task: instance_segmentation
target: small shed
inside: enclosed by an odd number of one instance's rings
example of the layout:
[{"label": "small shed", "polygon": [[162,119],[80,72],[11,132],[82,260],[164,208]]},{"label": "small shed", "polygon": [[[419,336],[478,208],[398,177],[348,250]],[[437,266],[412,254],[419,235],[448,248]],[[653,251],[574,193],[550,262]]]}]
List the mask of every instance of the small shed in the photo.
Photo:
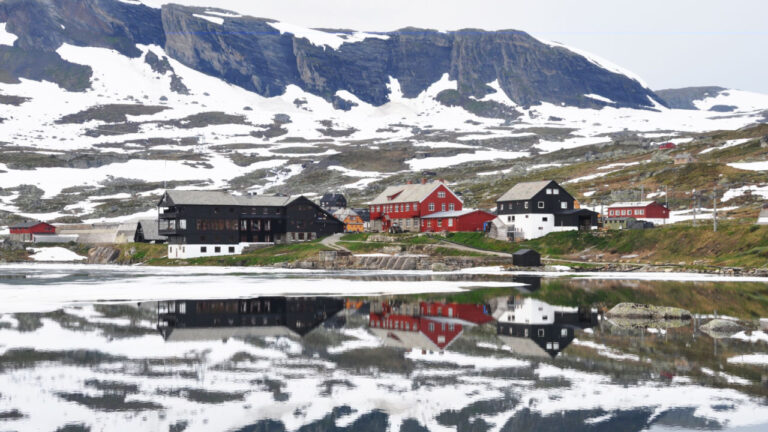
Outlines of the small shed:
[{"label": "small shed", "polygon": [[10,238],[15,241],[32,242],[34,235],[51,235],[56,234],[56,229],[54,226],[44,222],[36,220],[28,220],[26,221],[14,224],[9,227]]},{"label": "small shed", "polygon": [[537,251],[530,249],[522,249],[513,253],[513,263],[515,266],[532,267],[537,266],[541,266],[541,260],[540,255]]}]

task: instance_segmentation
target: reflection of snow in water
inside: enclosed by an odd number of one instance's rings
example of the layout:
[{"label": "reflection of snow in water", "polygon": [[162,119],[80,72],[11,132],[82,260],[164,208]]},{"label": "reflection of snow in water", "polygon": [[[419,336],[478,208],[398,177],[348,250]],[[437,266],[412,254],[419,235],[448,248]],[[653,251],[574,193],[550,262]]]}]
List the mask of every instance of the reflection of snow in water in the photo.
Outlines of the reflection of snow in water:
[{"label": "reflection of snow in water", "polygon": [[[577,370],[561,364],[538,363],[514,357],[496,343],[482,342],[473,345],[493,351],[493,355],[482,355],[460,348],[440,353],[414,351],[378,351],[374,359],[360,354],[377,345],[367,329],[350,325],[340,330],[316,329],[321,334],[310,343],[286,337],[267,337],[246,341],[236,339],[171,343],[143,325],[154,310],[129,308],[132,316],[108,314],[87,304],[81,308],[66,307],[66,315],[94,325],[74,328],[66,326],[68,318],[42,318],[40,327],[30,331],[17,331],[18,319],[8,314],[0,315],[0,322],[11,324],[11,328],[0,329],[0,356],[6,356],[15,349],[55,352],[93,352],[89,355],[69,354],[67,362],[47,361],[0,372],[1,406],[21,411],[28,416],[12,423],[17,430],[54,430],[66,423],[84,423],[97,429],[120,430],[165,430],[180,421],[187,421],[189,431],[238,429],[267,419],[282,422],[289,431],[322,419],[334,408],[346,405],[354,408],[353,412],[334,421],[338,427],[353,424],[355,420],[378,409],[387,416],[391,430],[397,430],[405,419],[416,419],[431,430],[441,427],[435,419],[447,410],[460,410],[480,401],[508,401],[503,407],[473,417],[486,421],[494,432],[525,410],[544,417],[583,410],[595,412],[582,420],[574,419],[573,427],[600,423],[607,427],[626,412],[646,411],[661,415],[669,410],[691,408],[694,417],[733,427],[768,423],[768,408],[760,400],[731,389],[710,388],[694,384],[686,376],[669,383],[642,379],[628,388],[622,380],[614,381],[611,375]],[[117,413],[91,408],[83,404],[65,401],[59,394],[83,394],[96,399],[106,394],[92,381],[96,380],[115,388],[117,382],[129,388],[125,401],[111,402],[115,410],[126,402],[153,404],[163,409],[131,410]],[[316,354],[318,340],[332,340],[347,337],[333,355]],[[410,361],[414,370],[396,373],[378,369],[379,362],[399,364]],[[742,378],[711,372],[715,376],[744,385]],[[339,356],[349,356],[344,364],[354,366],[339,366]],[[562,383],[555,386],[537,384],[542,381]],[[124,331],[134,327],[136,334]],[[143,323],[138,327],[125,323]]]}]

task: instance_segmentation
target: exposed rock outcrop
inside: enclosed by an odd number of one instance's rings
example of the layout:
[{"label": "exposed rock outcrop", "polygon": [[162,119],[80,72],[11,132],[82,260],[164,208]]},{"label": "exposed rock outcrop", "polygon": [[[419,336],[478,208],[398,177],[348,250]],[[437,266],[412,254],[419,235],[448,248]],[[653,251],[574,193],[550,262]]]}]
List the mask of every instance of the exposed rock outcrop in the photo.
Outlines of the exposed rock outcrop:
[{"label": "exposed rock outcrop", "polygon": [[699,327],[699,330],[713,338],[718,339],[723,338],[727,338],[739,332],[744,330],[744,327],[737,322],[732,320],[718,319],[714,319]]},{"label": "exposed rock outcrop", "polygon": [[120,255],[120,250],[116,248],[108,246],[100,246],[92,248],[88,251],[88,257],[86,262],[89,264],[112,264],[116,262]]},{"label": "exposed rock outcrop", "polygon": [[[355,104],[336,94],[340,91],[349,91],[362,101],[378,106],[388,102],[393,91],[397,91],[392,79],[396,79],[403,97],[414,98],[445,75],[457,83],[454,93],[443,95],[446,104],[459,105],[479,115],[512,118],[517,114],[497,102],[476,100],[499,89],[522,107],[545,102],[591,108],[612,107],[654,108],[651,98],[661,101],[653,92],[628,76],[604,68],[594,61],[560,46],[546,44],[521,31],[489,31],[466,29],[450,32],[408,28],[352,40],[352,31],[325,30],[344,44],[329,46],[277,29],[273,20],[241,16],[217,17],[221,24],[204,18],[207,9],[168,4],[159,9],[131,3],[106,0],[8,0],[0,4],[0,22],[7,22],[6,30],[18,36],[13,47],[0,46],[0,75],[8,80],[27,78],[52,81],[67,89],[82,90],[90,86],[91,68],[66,62],[55,51],[63,44],[110,48],[130,57],[139,57],[142,53],[137,44],[162,46],[168,56],[192,68],[265,96],[283,95],[288,85],[296,85],[331,102],[340,109],[348,109]],[[186,88],[164,59],[154,53],[145,59],[159,74],[171,73],[176,79],[173,90],[184,94]],[[585,95],[600,95],[605,101]]]}]

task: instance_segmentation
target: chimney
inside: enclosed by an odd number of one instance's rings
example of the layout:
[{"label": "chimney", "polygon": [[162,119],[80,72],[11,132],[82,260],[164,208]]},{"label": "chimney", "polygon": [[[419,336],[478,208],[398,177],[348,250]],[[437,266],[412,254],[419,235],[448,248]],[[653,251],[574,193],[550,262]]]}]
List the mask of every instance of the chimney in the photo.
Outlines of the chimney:
[{"label": "chimney", "polygon": [[425,184],[427,183],[427,179],[425,178],[421,178],[421,184]]},{"label": "chimney", "polygon": [[438,180],[440,183],[445,183],[445,179],[441,178]]}]

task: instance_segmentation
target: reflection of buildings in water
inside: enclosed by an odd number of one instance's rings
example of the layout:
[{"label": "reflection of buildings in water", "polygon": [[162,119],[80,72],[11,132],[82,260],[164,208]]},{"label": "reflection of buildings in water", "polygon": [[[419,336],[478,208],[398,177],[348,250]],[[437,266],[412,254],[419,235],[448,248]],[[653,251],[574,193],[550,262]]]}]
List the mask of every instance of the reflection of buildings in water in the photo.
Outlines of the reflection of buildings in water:
[{"label": "reflection of buildings in water", "polygon": [[166,341],[212,340],[236,337],[265,336],[303,336],[344,308],[344,300],[326,297],[259,297],[248,299],[185,300],[160,301],[157,305],[158,322],[157,328]]},{"label": "reflection of buildings in water", "polygon": [[518,290],[523,291],[533,292],[539,290],[541,287],[541,281],[542,277],[538,276],[528,275],[517,275],[513,277],[513,282],[523,283],[528,286],[523,287],[519,287]]},{"label": "reflection of buildings in water", "polygon": [[510,299],[506,309],[497,312],[497,333],[500,339],[510,347],[512,351],[520,355],[536,357],[554,357],[571,343],[575,337],[574,330],[594,327],[597,323],[597,309],[554,306],[539,300],[527,298],[525,299]]},{"label": "reflection of buildings in water", "polygon": [[458,339],[465,327],[487,323],[493,320],[488,307],[484,305],[430,302],[412,303],[382,302],[384,303],[370,303],[369,326],[371,332],[383,341],[384,345],[394,347],[435,351],[442,351]]}]

